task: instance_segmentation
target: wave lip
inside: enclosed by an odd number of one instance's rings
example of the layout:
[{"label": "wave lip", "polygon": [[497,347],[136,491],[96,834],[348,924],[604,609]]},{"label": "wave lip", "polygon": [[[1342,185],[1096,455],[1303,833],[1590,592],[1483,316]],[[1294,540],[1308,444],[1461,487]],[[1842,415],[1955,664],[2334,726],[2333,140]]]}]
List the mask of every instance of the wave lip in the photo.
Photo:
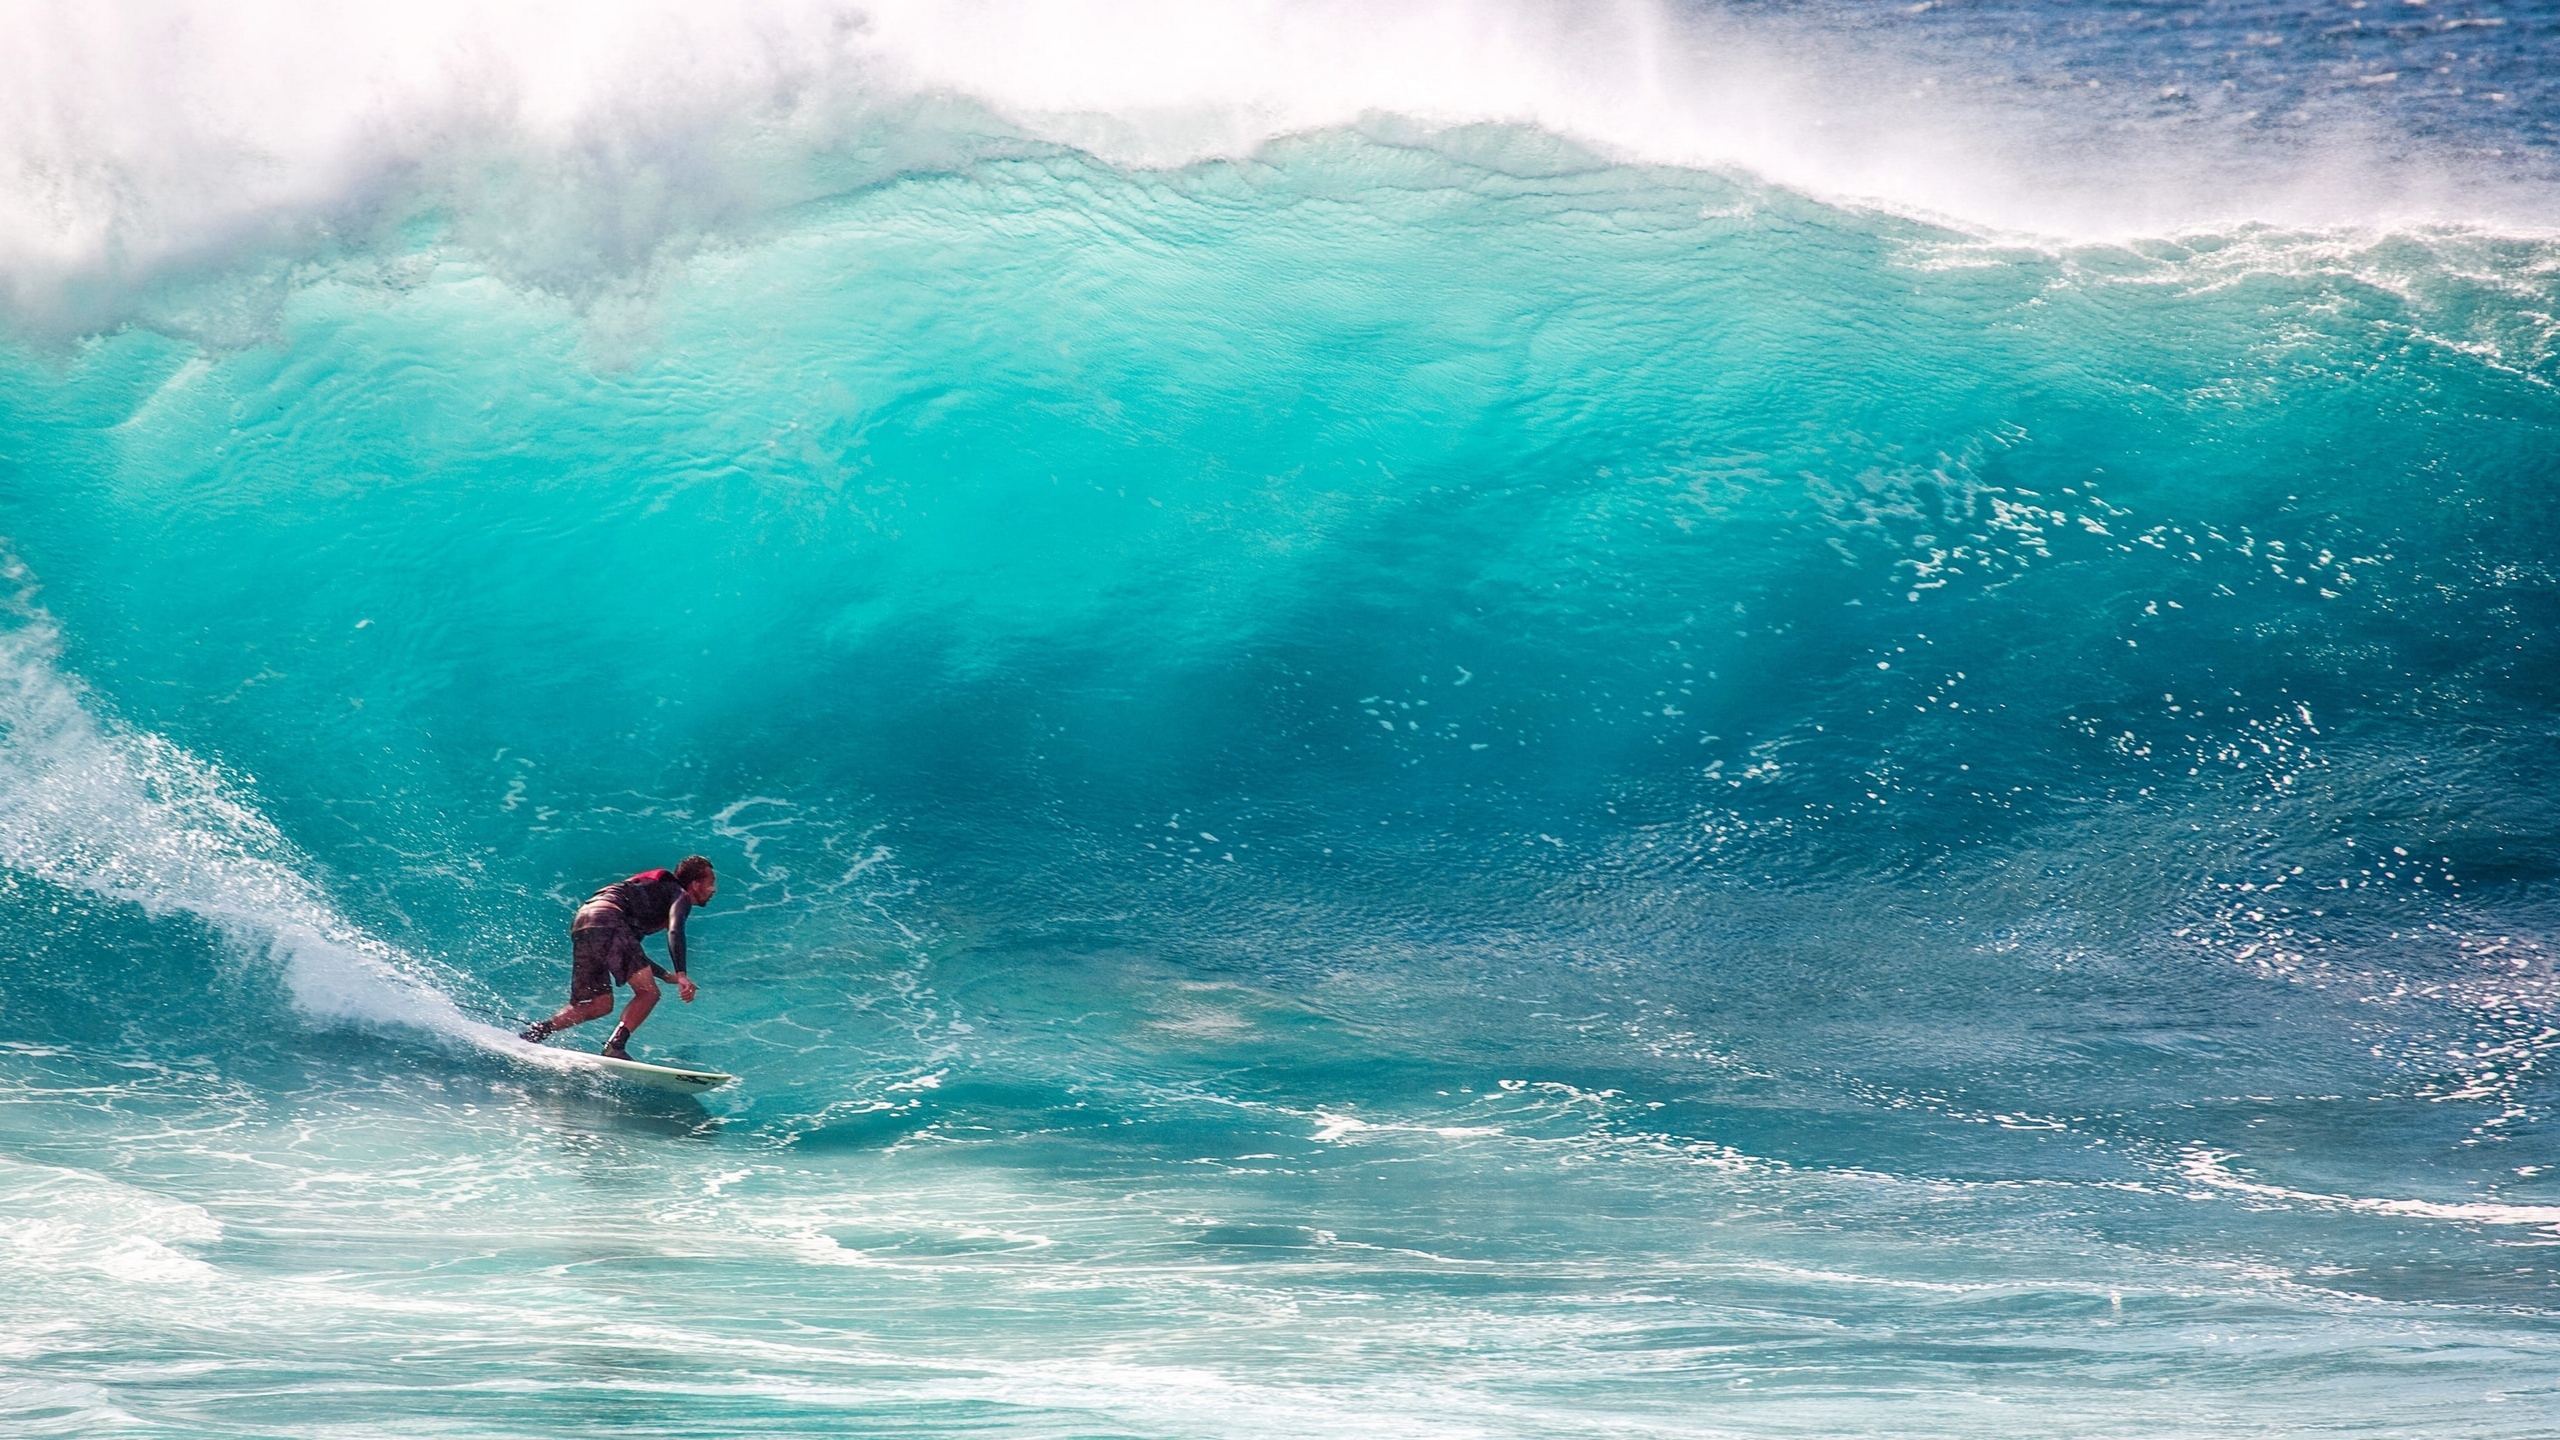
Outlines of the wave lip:
[{"label": "wave lip", "polygon": [[2416,154],[2384,118],[2346,110],[2277,144],[2243,122],[2136,123],[2087,98],[2069,111],[1915,53],[1887,28],[1828,27],[1631,0],[1566,10],[1504,0],[1236,5],[797,0],[725,10],[657,0],[522,9],[489,3],[357,12],[304,0],[124,8],[22,2],[10,14],[22,43],[0,62],[0,304],[37,328],[72,333],[115,323],[169,276],[270,272],[272,260],[427,230],[526,283],[576,293],[646,272],[668,244],[746,229],[776,210],[1030,144],[1078,148],[1115,165],[1145,168],[1254,157],[1282,137],[1357,129],[1435,145],[1486,127],[1520,127],[1582,149],[1537,163],[1629,162],[1743,172],[1803,193],[2018,234],[2113,240],[2262,222],[2297,228],[2549,223],[2557,212],[2544,190],[2473,173],[2461,158]]}]

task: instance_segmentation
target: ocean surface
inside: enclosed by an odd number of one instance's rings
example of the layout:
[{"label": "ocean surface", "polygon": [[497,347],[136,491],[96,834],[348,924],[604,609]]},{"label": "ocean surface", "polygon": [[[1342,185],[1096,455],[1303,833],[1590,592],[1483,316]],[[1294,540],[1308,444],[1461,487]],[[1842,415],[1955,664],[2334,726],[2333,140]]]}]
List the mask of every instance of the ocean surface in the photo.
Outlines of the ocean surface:
[{"label": "ocean surface", "polygon": [[[2540,0],[1966,0],[1734,4],[364,7],[0,5],[0,1434],[32,1436],[2553,1436],[2560,1406],[2560,10]],[[634,1052],[742,1076],[700,1100],[622,1091],[526,1058],[505,1036],[564,997],[570,910],[596,886],[699,850],[723,883],[691,926],[696,1002],[661,1004]]]}]

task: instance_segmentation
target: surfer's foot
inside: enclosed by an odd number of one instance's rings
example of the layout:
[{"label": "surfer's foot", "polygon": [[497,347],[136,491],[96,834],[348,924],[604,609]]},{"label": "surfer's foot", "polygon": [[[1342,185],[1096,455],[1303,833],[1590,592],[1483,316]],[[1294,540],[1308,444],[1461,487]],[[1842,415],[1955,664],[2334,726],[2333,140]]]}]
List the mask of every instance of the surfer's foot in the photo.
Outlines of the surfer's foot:
[{"label": "surfer's foot", "polygon": [[631,1059],[626,1048],[626,1042],[631,1032],[628,1026],[619,1026],[614,1032],[602,1049],[601,1054],[607,1058],[626,1060]]},{"label": "surfer's foot", "polygon": [[522,1031],[518,1037],[522,1040],[538,1044],[544,1041],[554,1032],[555,1026],[549,1019],[535,1022]]}]

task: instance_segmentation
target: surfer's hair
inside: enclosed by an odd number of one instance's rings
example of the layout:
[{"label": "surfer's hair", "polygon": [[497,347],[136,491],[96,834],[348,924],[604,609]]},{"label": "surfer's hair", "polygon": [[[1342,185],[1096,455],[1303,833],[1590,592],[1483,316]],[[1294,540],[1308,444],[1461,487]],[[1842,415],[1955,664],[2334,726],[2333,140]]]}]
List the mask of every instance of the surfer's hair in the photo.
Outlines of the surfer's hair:
[{"label": "surfer's hair", "polygon": [[674,872],[677,883],[688,886],[702,878],[712,876],[714,872],[713,864],[705,857],[697,854],[688,856],[678,864]]}]

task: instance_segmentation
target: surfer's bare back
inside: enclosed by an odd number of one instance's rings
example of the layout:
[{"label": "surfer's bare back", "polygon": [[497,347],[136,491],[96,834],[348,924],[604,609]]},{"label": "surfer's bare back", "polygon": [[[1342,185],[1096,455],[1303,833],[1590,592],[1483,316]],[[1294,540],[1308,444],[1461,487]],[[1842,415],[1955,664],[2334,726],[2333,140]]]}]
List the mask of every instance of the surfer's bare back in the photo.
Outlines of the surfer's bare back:
[{"label": "surfer's bare back", "polygon": [[[577,911],[571,929],[573,959],[569,1003],[551,1018],[533,1023],[520,1038],[539,1043],[555,1032],[603,1015],[612,1007],[615,984],[627,984],[634,991],[619,1025],[601,1051],[608,1058],[628,1059],[627,1042],[659,1000],[658,979],[673,978],[683,1001],[692,1002],[698,986],[686,974],[685,918],[693,907],[708,903],[718,888],[713,866],[705,857],[693,854],[673,869],[648,870],[602,888]],[[642,945],[642,937],[664,930],[672,972],[651,962]]]}]

